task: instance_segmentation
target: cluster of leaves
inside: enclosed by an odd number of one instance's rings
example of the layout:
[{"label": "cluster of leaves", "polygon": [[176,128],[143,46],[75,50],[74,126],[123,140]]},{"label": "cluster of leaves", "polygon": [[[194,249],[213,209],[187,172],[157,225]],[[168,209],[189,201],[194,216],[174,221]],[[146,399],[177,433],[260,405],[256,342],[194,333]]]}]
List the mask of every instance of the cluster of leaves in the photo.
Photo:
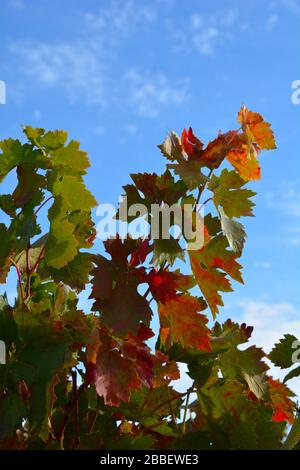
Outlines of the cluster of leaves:
[{"label": "cluster of leaves", "polygon": [[[0,297],[0,338],[6,345],[6,364],[0,365],[0,449],[258,449],[281,448],[288,424],[295,420],[297,412],[292,393],[286,385],[269,376],[265,352],[255,346],[244,347],[253,332],[251,327],[228,320],[223,325],[216,322],[209,327],[210,314],[215,318],[223,304],[222,293],[232,291],[230,279],[243,283],[241,266],[237,261],[243,250],[246,234],[243,225],[235,219],[252,215],[254,191],[245,188],[246,182],[260,178],[259,154],[261,150],[275,149],[274,135],[262,116],[243,107],[238,114],[239,129],[218,136],[205,147],[191,129],[183,131],[181,137],[171,130],[159,148],[167,160],[167,170],[161,175],[144,173],[131,175],[133,183],[123,187],[129,204],[142,203],[148,208],[150,224],[152,205],[178,204],[182,208],[187,202],[193,206],[192,223],[199,217],[199,205],[211,202],[214,214],[208,213],[203,220],[204,244],[195,251],[175,238],[109,239],[104,243],[104,255],[91,251],[96,234],[90,211],[97,203],[82,180],[90,163],[76,140],[67,142],[67,132],[24,127],[27,143],[10,139],[0,142],[0,182],[10,173],[18,179],[14,192],[0,196],[0,206],[8,222],[0,224],[0,282],[5,283],[10,269],[15,269],[18,277],[18,297],[12,307],[5,296]],[[277,366],[291,366],[288,351],[289,336],[272,351],[270,358]],[[178,363],[186,364],[192,384],[184,394],[175,390],[173,382],[180,378]],[[88,284],[92,285],[93,308],[89,314],[78,308],[78,295]],[[155,348],[150,348],[149,339],[155,336],[150,326],[153,315],[151,302],[156,302],[160,328]],[[191,267],[190,274],[184,274],[175,267],[186,262]],[[41,218],[48,205],[48,224]],[[227,167],[215,174],[226,158]],[[293,447],[299,441],[293,436]]]}]

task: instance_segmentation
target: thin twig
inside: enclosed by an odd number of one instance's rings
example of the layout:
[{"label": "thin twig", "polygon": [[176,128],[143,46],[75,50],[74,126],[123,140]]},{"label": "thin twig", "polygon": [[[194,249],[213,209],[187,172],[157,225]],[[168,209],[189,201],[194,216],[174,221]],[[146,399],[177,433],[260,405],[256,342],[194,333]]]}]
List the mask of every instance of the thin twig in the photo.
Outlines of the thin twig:
[{"label": "thin twig", "polygon": [[187,413],[188,409],[190,396],[191,395],[191,391],[190,389],[186,392],[188,392],[186,396],[186,401],[184,411],[182,426],[181,432],[183,433],[181,434],[185,434],[186,426]]},{"label": "thin twig", "polygon": [[51,199],[55,199],[54,198],[52,195],[50,196],[38,207],[34,213],[35,216]]},{"label": "thin twig", "polygon": [[172,407],[171,398],[169,388],[167,383],[166,390],[167,388],[168,402],[169,408],[173,423],[176,429],[178,430],[178,425],[176,419],[176,417],[174,411]]},{"label": "thin twig", "polygon": [[38,257],[36,261],[31,269],[31,273],[29,274],[33,274],[37,268],[41,259],[43,256],[45,251],[45,247],[43,247],[40,252]]},{"label": "thin twig", "polygon": [[73,405],[74,417],[74,421],[75,427],[74,425],[75,432],[73,444],[73,449],[77,447],[80,441],[79,430],[79,422],[78,407],[77,386],[77,374],[76,370],[71,372],[73,389],[74,401]]},{"label": "thin twig", "polygon": [[214,169],[215,168],[211,169],[207,177],[207,179],[204,184],[200,187],[199,187],[198,191],[198,195],[196,201],[194,205],[193,211],[195,212],[198,204],[199,204],[201,196],[206,188],[207,184],[211,177],[214,170]]},{"label": "thin twig", "polygon": [[18,280],[20,291],[20,292],[22,303],[23,305],[25,302],[25,296],[23,287],[22,282],[21,274],[18,266],[14,261],[14,260],[10,258],[10,260],[11,264],[15,267],[17,272]]},{"label": "thin twig", "polygon": [[199,211],[203,210],[202,209],[208,202],[214,200],[212,199],[214,198],[210,197],[208,198],[204,201],[200,207]]},{"label": "thin twig", "polygon": [[170,398],[170,400],[167,400],[163,402],[155,408],[152,410],[152,414],[153,414],[158,410],[166,405],[170,402],[177,400],[177,399],[185,397],[189,392],[192,393],[197,391],[195,390],[190,390],[183,393],[177,393],[179,394],[175,396]]},{"label": "thin twig", "polygon": [[26,298],[27,300],[30,296],[30,286],[31,272],[29,255],[30,251],[30,242],[28,242],[26,248],[26,275],[27,279],[26,286]]},{"label": "thin twig", "polygon": [[68,423],[69,415],[70,417],[70,412],[73,408],[77,401],[78,402],[79,397],[86,387],[85,383],[82,383],[77,389],[75,395],[73,392],[71,395],[69,402],[65,407],[65,410],[59,434],[59,438],[62,451],[63,449],[64,451],[64,436],[66,427]]}]

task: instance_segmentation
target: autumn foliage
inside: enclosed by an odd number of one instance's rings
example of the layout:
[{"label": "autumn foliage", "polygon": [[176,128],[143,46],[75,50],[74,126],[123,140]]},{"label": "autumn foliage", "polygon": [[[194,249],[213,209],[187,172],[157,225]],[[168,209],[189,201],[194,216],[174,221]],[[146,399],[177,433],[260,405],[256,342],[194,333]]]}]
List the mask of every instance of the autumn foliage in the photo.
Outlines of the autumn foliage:
[{"label": "autumn foliage", "polygon": [[[123,187],[130,204],[141,203],[147,207],[151,225],[151,204],[192,204],[192,222],[199,216],[198,208],[205,205],[203,246],[196,250],[189,249],[189,240],[119,237],[107,239],[100,254],[93,249],[96,233],[91,211],[98,204],[83,182],[89,163],[87,155],[74,140],[68,141],[67,132],[24,127],[25,143],[11,139],[0,141],[0,183],[9,173],[15,177],[16,186],[11,193],[0,195],[0,208],[6,220],[0,224],[0,282],[6,284],[8,273],[13,269],[17,275],[18,295],[14,305],[9,304],[6,295],[0,297],[0,339],[6,344],[6,364],[0,365],[0,449],[279,449],[282,445],[288,425],[294,422],[291,448],[297,445],[297,411],[292,391],[269,375],[266,355],[260,347],[246,345],[254,328],[229,320],[222,324],[215,320],[223,303],[223,294],[232,291],[232,281],[243,282],[239,258],[242,253],[246,237],[245,227],[236,219],[253,215],[255,193],[246,187],[247,182],[261,178],[259,159],[261,151],[276,149],[273,132],[262,116],[243,107],[238,114],[238,129],[220,134],[205,146],[189,127],[180,136],[171,131],[159,148],[166,159],[166,171],[161,175],[145,173],[131,174],[132,183]],[[291,335],[286,335],[268,357],[282,368],[290,367]],[[180,362],[186,365],[191,385],[183,394],[176,391]],[[78,294],[91,284],[92,310],[84,313],[78,306]],[[158,338],[151,327],[154,316],[159,320]]]}]

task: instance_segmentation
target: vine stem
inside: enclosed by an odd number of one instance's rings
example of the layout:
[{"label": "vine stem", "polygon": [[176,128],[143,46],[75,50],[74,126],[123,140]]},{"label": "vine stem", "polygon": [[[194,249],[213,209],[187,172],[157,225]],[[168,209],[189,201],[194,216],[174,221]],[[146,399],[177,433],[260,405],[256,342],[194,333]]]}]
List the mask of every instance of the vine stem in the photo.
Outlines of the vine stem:
[{"label": "vine stem", "polygon": [[77,386],[77,374],[76,370],[71,372],[72,380],[72,385],[74,398],[73,411],[74,412],[75,432],[73,445],[73,449],[75,449],[78,445],[80,441],[79,432],[79,420],[78,407]]},{"label": "vine stem", "polygon": [[169,406],[170,412],[174,426],[175,426],[176,430],[178,430],[178,425],[176,419],[176,418],[172,405],[170,393],[169,389],[169,385],[168,383],[166,387],[167,391],[168,400],[167,402]]},{"label": "vine stem", "polygon": [[194,205],[193,211],[196,211],[197,205],[199,204],[201,196],[205,189],[207,185],[207,183],[210,179],[214,170],[214,167],[213,170],[212,168],[207,176],[207,179],[205,183],[198,189],[198,195]]},{"label": "vine stem", "polygon": [[182,424],[182,428],[181,430],[182,434],[184,434],[186,429],[186,424],[187,414],[189,403],[189,401],[192,389],[189,389],[187,392],[185,405],[184,410],[183,420]]},{"label": "vine stem", "polygon": [[36,261],[31,269],[31,273],[29,274],[33,274],[37,268],[41,259],[44,254],[45,250],[45,247],[43,247],[40,252],[38,257]]},{"label": "vine stem", "polygon": [[202,209],[208,202],[214,200],[212,199],[214,198],[210,197],[206,199],[202,204],[200,208],[200,212]]},{"label": "vine stem", "polygon": [[48,203],[51,199],[55,199],[54,198],[53,196],[49,196],[36,210],[34,213],[35,215]]},{"label": "vine stem", "polygon": [[192,393],[197,391],[195,390],[190,390],[183,393],[177,395],[163,402],[155,408],[152,410],[152,414],[153,414],[158,410],[169,403],[170,402],[177,400],[178,398],[182,398],[186,396],[188,392],[189,393]]},{"label": "vine stem", "polygon": [[[85,383],[82,383],[74,392],[74,388],[73,387],[73,392],[68,403],[65,407],[65,410],[59,434],[59,437],[58,437],[60,441],[61,449],[64,450],[64,437],[66,426],[67,426],[70,413],[74,406],[78,406],[78,401],[79,397],[84,391],[86,387]],[[73,371],[71,373],[72,377],[72,381],[74,385],[73,372]]]},{"label": "vine stem", "polygon": [[17,274],[18,278],[18,282],[20,290],[20,292],[22,303],[23,305],[25,302],[25,295],[22,283],[21,273],[17,264],[18,263],[15,263],[13,259],[10,259],[11,264],[15,267]]},{"label": "vine stem", "polygon": [[29,255],[30,249],[30,243],[29,241],[26,247],[26,275],[27,279],[26,286],[26,298],[27,300],[30,296],[30,288],[31,272]]}]

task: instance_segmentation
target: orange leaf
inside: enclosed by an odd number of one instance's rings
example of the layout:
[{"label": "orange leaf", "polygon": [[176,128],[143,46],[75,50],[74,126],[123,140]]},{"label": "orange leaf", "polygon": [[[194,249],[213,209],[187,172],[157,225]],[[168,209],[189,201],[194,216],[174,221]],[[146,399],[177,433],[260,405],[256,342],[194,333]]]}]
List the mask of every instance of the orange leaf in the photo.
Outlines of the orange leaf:
[{"label": "orange leaf", "polygon": [[293,424],[294,418],[295,404],[290,398],[293,394],[286,385],[282,383],[278,380],[275,380],[271,377],[269,377],[269,387],[271,399],[273,406],[274,412],[272,418],[273,421],[278,422],[287,421]]},{"label": "orange leaf", "polygon": [[266,122],[262,116],[259,113],[250,111],[246,107],[242,107],[238,114],[238,122],[241,124],[244,131],[252,141],[256,142],[261,149],[271,150],[276,148],[276,145],[273,132],[270,124]]},{"label": "orange leaf", "polygon": [[190,127],[187,132],[185,128],[182,133],[181,140],[182,147],[186,153],[189,159],[197,159],[201,156],[201,152],[203,147],[203,143],[193,134],[193,131],[191,127]]},{"label": "orange leaf", "polygon": [[255,144],[251,143],[247,143],[247,141],[243,135],[238,135],[234,140],[230,149],[226,156],[227,160],[231,163],[238,173],[240,177],[247,181],[260,179],[261,175],[261,171],[259,163],[257,158],[260,150]]},{"label": "orange leaf", "polygon": [[218,306],[223,306],[223,302],[219,292],[228,292],[232,291],[231,285],[229,280],[221,270],[228,274],[232,278],[237,281],[243,283],[243,281],[240,270],[241,266],[235,259],[239,256],[232,251],[227,250],[228,244],[226,238],[222,235],[217,235],[204,245],[204,247],[197,251],[189,251],[192,270],[196,278],[198,284],[214,316],[219,312]]},{"label": "orange leaf", "polygon": [[209,351],[211,350],[210,340],[209,336],[210,332],[206,325],[207,321],[207,317],[197,313],[205,308],[205,302],[204,304],[197,299],[187,294],[185,294],[167,302],[165,305],[160,303],[158,309],[162,327],[162,333],[161,337],[162,341],[170,346],[174,343],[179,342],[185,347],[202,350]]}]

